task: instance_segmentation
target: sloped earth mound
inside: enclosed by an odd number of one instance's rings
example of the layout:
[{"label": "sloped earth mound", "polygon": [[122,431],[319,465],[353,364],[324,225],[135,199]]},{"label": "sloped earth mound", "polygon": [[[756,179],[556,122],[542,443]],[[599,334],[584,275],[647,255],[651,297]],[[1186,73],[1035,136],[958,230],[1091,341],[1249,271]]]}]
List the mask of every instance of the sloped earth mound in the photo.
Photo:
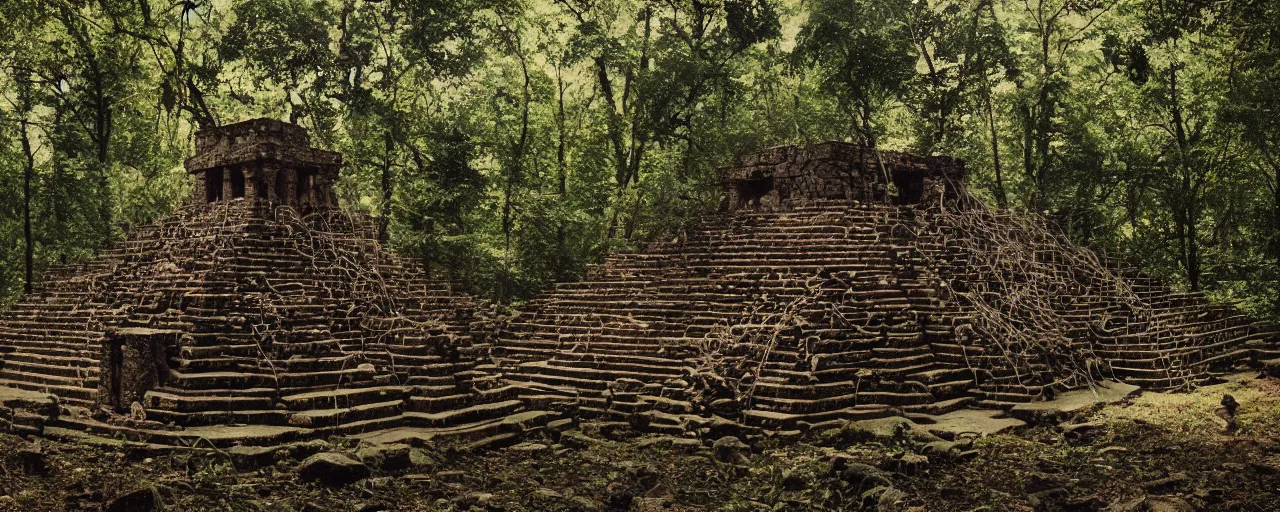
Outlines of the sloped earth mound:
[{"label": "sloped earth mound", "polygon": [[[1245,375],[1186,394],[1145,393],[1108,406],[1032,417],[1033,423],[976,439],[963,433],[944,441],[928,432],[939,428],[899,419],[837,424],[806,433],[794,440],[767,439],[751,447],[732,437],[696,439],[640,435],[617,423],[552,424],[543,434],[498,449],[466,446],[355,445],[351,440],[318,441],[282,447],[194,451],[99,440],[97,445],[0,435],[0,510],[269,510],[273,511],[476,510],[496,511],[577,510],[687,511],[692,510],[917,510],[922,511],[1035,510],[1179,511],[1184,510],[1280,510],[1280,380]],[[1232,415],[1222,403],[1237,404]]]}]

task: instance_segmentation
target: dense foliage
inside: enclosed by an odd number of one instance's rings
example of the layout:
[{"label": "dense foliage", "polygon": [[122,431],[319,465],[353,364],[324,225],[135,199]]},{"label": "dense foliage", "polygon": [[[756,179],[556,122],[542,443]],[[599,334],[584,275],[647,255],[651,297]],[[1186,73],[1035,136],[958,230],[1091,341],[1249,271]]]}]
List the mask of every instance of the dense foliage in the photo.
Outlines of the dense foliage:
[{"label": "dense foliage", "polygon": [[719,205],[716,169],[736,154],[768,146],[836,139],[967,159],[973,188],[996,205],[1043,213],[1075,239],[1190,289],[1204,290],[1270,317],[1280,310],[1280,62],[1280,0],[1258,0],[419,0],[9,0],[0,4],[0,297],[11,300],[48,265],[85,260],[135,227],[169,213],[184,199],[188,187],[181,165],[196,129],[264,115],[310,127],[318,145],[347,154],[340,200],[375,217],[390,244],[430,262],[432,273],[462,280],[500,301],[520,301],[556,281],[579,279],[603,255],[669,233]]}]

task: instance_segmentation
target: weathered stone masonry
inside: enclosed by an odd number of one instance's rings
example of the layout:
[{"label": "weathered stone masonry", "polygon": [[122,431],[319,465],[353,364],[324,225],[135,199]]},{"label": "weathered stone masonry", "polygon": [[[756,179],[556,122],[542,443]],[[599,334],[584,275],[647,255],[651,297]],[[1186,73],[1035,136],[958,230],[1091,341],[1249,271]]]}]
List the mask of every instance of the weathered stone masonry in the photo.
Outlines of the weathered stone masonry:
[{"label": "weathered stone masonry", "polygon": [[1004,410],[1111,379],[1156,389],[1199,386],[1242,362],[1263,364],[1276,358],[1274,332],[1229,307],[1211,304],[1071,244],[1032,217],[989,210],[964,190],[964,163],[945,157],[922,158],[839,143],[777,148],[746,156],[722,172],[726,208],[676,238],[655,243],[642,252],[612,255],[583,282],[565,283],[501,320],[449,283],[426,279],[420,265],[379,246],[371,222],[337,209],[332,192],[342,156],[310,147],[305,129],[271,120],[256,120],[199,133],[196,156],[186,162],[196,184],[192,199],[174,216],[130,233],[126,241],[88,264],[51,270],[43,288],[0,316],[0,423],[17,432],[73,437],[87,433],[176,445],[269,444],[341,434],[372,442],[433,442],[448,437],[490,446],[576,418],[595,418],[640,430],[704,437],[723,432],[798,432],[821,422],[905,415],[918,420],[968,407]]},{"label": "weathered stone masonry", "polygon": [[336,209],[331,188],[341,161],[339,154],[309,148],[305,129],[275,121],[255,120],[200,133],[188,168],[198,185],[189,203],[170,218],[132,232],[125,241],[88,264],[54,269],[45,276],[43,288],[0,316],[0,402],[15,389],[57,395],[60,408],[13,398],[9,424],[48,434],[86,432],[168,444],[270,444],[289,440],[405,429],[423,437],[444,433],[483,438],[511,428],[508,418],[523,411],[521,402],[473,391],[474,368],[485,349],[473,336],[473,327],[485,328],[484,306],[455,291],[451,283],[427,280],[420,264],[381,248],[371,222]]}]

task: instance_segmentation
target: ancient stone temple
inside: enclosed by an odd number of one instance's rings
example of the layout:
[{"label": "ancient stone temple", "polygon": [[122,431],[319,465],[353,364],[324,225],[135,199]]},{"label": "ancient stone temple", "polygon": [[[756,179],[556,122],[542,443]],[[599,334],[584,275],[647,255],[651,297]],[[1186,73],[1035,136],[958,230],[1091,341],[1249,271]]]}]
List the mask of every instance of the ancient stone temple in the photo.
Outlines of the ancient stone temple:
[{"label": "ancient stone temple", "polygon": [[332,190],[342,163],[341,154],[310,147],[307,131],[299,126],[268,119],[258,119],[202,131],[196,135],[196,155],[186,161],[186,169],[194,177],[195,191],[192,199],[209,203],[240,198],[266,201],[276,205],[290,206],[303,212],[314,208],[337,206]]},{"label": "ancient stone temple", "polygon": [[199,132],[196,155],[186,163],[195,183],[193,198],[172,217],[130,233],[125,241],[87,264],[53,269],[44,276],[41,289],[0,315],[0,421],[17,430],[61,434],[122,435],[134,440],[170,444],[257,444],[404,429],[424,437],[457,430],[481,437],[495,434],[524,405],[472,389],[479,374],[472,371],[485,349],[473,335],[475,326],[484,327],[483,307],[444,282],[428,281],[420,264],[380,247],[370,221],[336,208],[332,188],[342,162],[339,154],[311,148],[304,128],[268,119],[260,119]]},{"label": "ancient stone temple", "polygon": [[0,428],[61,437],[116,436],[136,441],[189,446],[269,444],[344,434],[369,442],[432,442],[448,436],[487,446],[577,418],[594,418],[635,429],[706,438],[724,430],[797,434],[822,422],[903,415],[925,422],[969,408],[1015,412],[1061,393],[1124,383],[1162,391],[1207,383],[1237,364],[1276,360],[1275,333],[1228,306],[1215,305],[1076,246],[1033,217],[988,209],[964,188],[964,163],[945,157],[919,157],[839,143],[776,148],[743,157],[722,172],[724,211],[640,252],[612,255],[583,282],[565,283],[503,319],[446,283],[426,279],[421,265],[379,246],[370,221],[337,208],[332,188],[341,167],[341,155],[311,148],[305,129],[275,121],[256,120],[201,132],[188,167],[195,185],[192,199],[172,217],[130,233],[123,243],[89,263],[50,270],[41,289],[0,315]]},{"label": "ancient stone temple", "polygon": [[574,400],[581,413],[676,433],[725,421],[789,431],[825,421],[905,414],[920,418],[970,407],[1008,411],[1071,390],[1119,381],[1159,390],[1186,388],[1208,381],[1237,362],[1272,356],[1274,334],[1230,307],[1209,304],[1199,294],[1174,291],[1151,278],[1075,246],[1033,218],[987,209],[965,191],[963,163],[947,158],[925,158],[831,142],[807,148],[782,147],[747,156],[722,172],[726,197],[724,213],[640,253],[612,255],[583,282],[564,283],[504,324],[491,351],[497,364],[487,369],[521,390],[525,400]]}]

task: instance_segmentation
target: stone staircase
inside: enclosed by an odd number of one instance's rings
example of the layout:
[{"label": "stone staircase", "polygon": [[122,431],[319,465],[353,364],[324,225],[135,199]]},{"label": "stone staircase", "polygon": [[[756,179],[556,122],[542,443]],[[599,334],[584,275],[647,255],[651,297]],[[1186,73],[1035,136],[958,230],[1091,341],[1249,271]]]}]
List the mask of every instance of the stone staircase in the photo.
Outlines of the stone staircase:
[{"label": "stone staircase", "polygon": [[[869,418],[895,414],[939,414],[969,406],[1007,409],[1101,379],[1118,378],[1153,389],[1173,389],[1207,382],[1218,371],[1269,346],[1276,336],[1229,307],[1211,305],[1199,296],[1174,292],[1156,282],[1101,265],[1088,251],[1004,213],[840,200],[804,200],[776,209],[742,209],[710,219],[676,239],[657,243],[640,253],[612,255],[583,282],[562,284],[503,323],[491,350],[496,364],[486,369],[530,404],[573,404],[580,413],[677,433],[712,416],[777,430],[832,420]],[[1007,295],[1028,292],[1024,285],[996,286],[1021,281],[1042,287],[1044,309],[1034,310]],[[1020,262],[998,256],[1010,239],[1033,250]]]},{"label": "stone staircase", "polygon": [[[268,427],[271,436],[245,429],[244,442],[369,433],[387,429],[418,428],[428,432],[482,426],[528,410],[508,393],[477,389],[475,366],[486,350],[472,337],[472,328],[485,325],[480,304],[454,290],[454,284],[426,279],[420,264],[379,248],[369,222],[333,210],[302,217],[289,208],[234,200],[187,207],[162,223],[137,229],[119,246],[86,265],[51,269],[43,281],[46,285],[0,316],[0,385],[56,395],[72,414],[63,414],[52,424],[56,427],[177,444],[190,442],[192,432],[217,440],[205,430],[243,426]],[[138,404],[146,417],[123,418],[97,413],[107,386],[100,382],[107,363],[103,347],[113,329],[138,328],[181,333],[178,344],[167,348],[168,370]],[[233,435],[220,442],[238,442]]]}]

